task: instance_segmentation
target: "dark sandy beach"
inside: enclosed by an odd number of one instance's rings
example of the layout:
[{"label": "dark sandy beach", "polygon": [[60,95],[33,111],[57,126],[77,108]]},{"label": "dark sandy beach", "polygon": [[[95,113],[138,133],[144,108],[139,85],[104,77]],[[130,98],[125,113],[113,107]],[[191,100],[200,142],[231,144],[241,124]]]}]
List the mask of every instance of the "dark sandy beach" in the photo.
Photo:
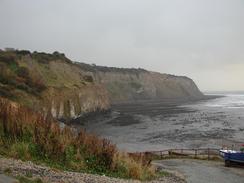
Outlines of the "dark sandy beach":
[{"label": "dark sandy beach", "polygon": [[74,126],[79,127],[83,127],[88,131],[109,139],[113,142],[116,143],[119,148],[126,151],[136,151],[159,150],[173,148],[201,148],[210,147],[219,148],[225,145],[239,144],[244,138],[243,132],[244,130],[244,117],[243,108],[237,108],[209,107],[210,104],[224,101],[228,99],[228,97],[217,98],[213,96],[210,96],[211,99],[192,102],[161,101],[146,101],[135,103],[114,104],[111,111],[101,115],[91,116],[82,120],[83,124]]}]

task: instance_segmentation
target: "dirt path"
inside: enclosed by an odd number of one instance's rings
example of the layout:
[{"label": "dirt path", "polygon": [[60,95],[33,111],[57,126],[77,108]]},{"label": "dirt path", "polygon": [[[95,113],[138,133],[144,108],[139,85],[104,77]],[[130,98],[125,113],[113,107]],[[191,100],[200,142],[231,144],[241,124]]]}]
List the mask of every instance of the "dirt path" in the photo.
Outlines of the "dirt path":
[{"label": "dirt path", "polygon": [[188,183],[243,183],[244,181],[244,168],[229,167],[225,167],[223,162],[219,162],[205,161],[197,160],[178,159],[174,159],[170,160],[165,160],[153,162],[159,166],[163,169],[171,170],[171,171],[183,176],[184,177]]},{"label": "dirt path", "polygon": [[[19,160],[9,159],[1,157],[0,158],[0,174],[8,169],[11,173],[11,175],[15,176],[19,175],[23,176],[30,175],[35,178],[41,178],[44,182],[59,183],[140,183],[140,181],[132,180],[126,180],[108,177],[106,176],[102,176],[90,174],[73,172],[65,171],[61,171],[44,166],[36,165],[31,162],[24,162]],[[152,181],[149,182],[151,183],[181,183],[185,182],[183,181],[178,178],[174,176],[166,176],[168,177],[163,177],[158,180]],[[0,183],[1,181],[1,176],[0,178]]]}]

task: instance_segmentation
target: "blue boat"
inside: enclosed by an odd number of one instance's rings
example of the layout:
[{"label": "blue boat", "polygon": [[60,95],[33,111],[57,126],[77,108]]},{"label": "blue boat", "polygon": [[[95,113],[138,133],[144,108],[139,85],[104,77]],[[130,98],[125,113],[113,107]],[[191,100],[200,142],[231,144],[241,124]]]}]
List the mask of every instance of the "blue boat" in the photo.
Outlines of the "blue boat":
[{"label": "blue boat", "polygon": [[225,166],[229,166],[233,164],[244,164],[244,152],[242,151],[226,150],[220,150],[220,156],[222,156],[225,161]]}]

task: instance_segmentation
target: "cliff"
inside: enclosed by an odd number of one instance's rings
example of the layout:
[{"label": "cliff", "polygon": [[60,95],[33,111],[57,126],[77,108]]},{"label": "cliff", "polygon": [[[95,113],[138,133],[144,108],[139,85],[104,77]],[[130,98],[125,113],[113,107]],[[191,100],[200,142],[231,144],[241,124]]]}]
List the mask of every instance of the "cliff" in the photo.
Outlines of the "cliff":
[{"label": "cliff", "polygon": [[55,117],[66,121],[72,118],[75,118],[85,113],[92,112],[99,110],[107,110],[110,106],[107,90],[101,85],[94,82],[92,78],[83,74],[81,70],[62,54],[56,52],[52,54],[40,53],[36,52],[32,53],[28,51],[0,51],[0,95],[10,99],[16,101],[37,111],[41,111],[45,113],[50,113]]},{"label": "cliff", "polygon": [[70,61],[65,55],[57,52],[51,54],[25,51],[11,50],[9,51],[0,51],[0,96],[16,101],[37,111],[41,111],[45,113],[50,113],[55,117],[59,119],[66,120],[80,116],[86,113],[105,110],[109,109],[111,103],[131,101],[144,100],[172,99],[177,100],[194,100],[201,99],[203,95],[192,80],[186,77],[176,76],[147,71],[143,69],[125,69],[109,67],[104,67],[75,62]]},{"label": "cliff", "polygon": [[110,100],[114,103],[127,101],[146,100],[172,99],[175,100],[198,100],[203,98],[203,95],[195,84],[192,79],[184,76],[176,76],[167,74],[163,74],[155,72],[151,72],[143,69],[126,69],[120,68],[104,67],[92,65],[81,63],[75,63],[88,75],[90,75],[94,78],[96,82],[102,84],[108,90]]}]

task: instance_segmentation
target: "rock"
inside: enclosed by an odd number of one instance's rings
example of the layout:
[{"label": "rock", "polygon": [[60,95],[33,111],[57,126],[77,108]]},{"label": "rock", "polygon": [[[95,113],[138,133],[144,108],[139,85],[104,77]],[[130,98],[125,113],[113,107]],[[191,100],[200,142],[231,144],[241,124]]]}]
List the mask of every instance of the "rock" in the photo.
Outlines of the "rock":
[{"label": "rock", "polygon": [[187,77],[183,76],[176,76],[168,74],[163,74],[155,72],[148,71],[143,69],[137,69],[117,68],[97,66],[91,66],[87,64],[81,63],[75,63],[80,66],[81,70],[87,74],[93,76],[94,80],[104,86],[107,90],[109,94],[110,100],[113,103],[127,102],[129,101],[131,102],[141,100],[163,100],[167,99],[176,100],[198,100],[203,98],[203,94],[202,94],[193,80]]},{"label": "rock", "polygon": [[[201,99],[203,95],[195,84],[191,79],[184,76],[177,76],[148,71],[143,69],[134,69],[105,67],[74,62],[70,61],[65,55],[57,54],[40,53],[36,52],[32,53],[27,51],[12,51],[10,61],[8,56],[9,52],[0,51],[0,77],[6,80],[4,85],[0,85],[0,93],[6,97],[12,100],[13,98],[20,103],[29,107],[36,111],[42,112],[46,114],[52,114],[53,117],[68,122],[72,119],[82,116],[87,113],[99,111],[105,111],[109,109],[111,103],[128,102],[134,102],[140,100],[194,100]],[[14,64],[18,72],[14,72],[10,66]],[[13,64],[8,64],[10,62]]]}]

